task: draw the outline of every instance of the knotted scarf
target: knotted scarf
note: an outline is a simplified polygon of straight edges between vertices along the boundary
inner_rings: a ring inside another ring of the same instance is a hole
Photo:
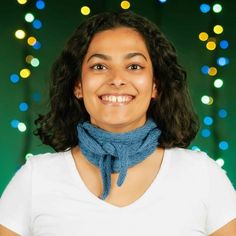
[[[88,122],[79,123],[77,127],[79,144],[81,151],[88,161],[99,168],[100,170],[103,182],[103,194],[99,198],[103,200],[109,195],[111,184],[111,173],[120,173],[116,184],[120,186],[124,183],[128,168],[140,163],[156,150],[161,132],[157,127],[156,123],[152,119],[148,119],[143,126],[132,131],[123,133],[112,133],[99,128]]]

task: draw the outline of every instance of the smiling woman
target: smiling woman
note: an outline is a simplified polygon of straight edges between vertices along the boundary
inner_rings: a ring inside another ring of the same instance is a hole
[[[220,167],[203,152],[192,151],[185,149],[194,138],[198,130],[198,120],[192,106],[188,91],[185,71],[178,63],[174,47],[160,31],[156,25],[145,18],[131,12],[118,13],[106,12],[94,16],[79,25],[65,46],[60,56],[53,65],[50,92],[50,111],[45,115],[40,115],[36,122],[37,128],[35,134],[39,136],[43,143],[52,146],[56,152],[38,155],[29,159],[15,175],[3,193],[0,204],[0,236],[14,235],[35,236],[61,235],[106,236],[111,235],[160,236],[236,236],[236,193],[228,178]]]

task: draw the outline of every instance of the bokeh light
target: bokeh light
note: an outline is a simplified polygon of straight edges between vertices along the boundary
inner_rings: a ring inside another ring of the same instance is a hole
[[[31,153],[27,153],[25,156],[25,158],[26,160],[34,155]]]
[[[213,12],[218,13],[220,13],[222,10],[222,5],[220,4],[214,4],[212,10],[213,8]]]
[[[25,61],[29,64],[31,64],[31,61],[34,57],[31,55],[27,55],[25,60],[27,60]]]
[[[27,39],[27,43],[31,46],[33,46],[37,41],[35,37],[32,36]]]
[[[208,73],[210,76],[215,76],[217,73],[217,68],[215,67],[210,67]]]
[[[191,149],[197,151],[201,151],[199,147],[195,145],[194,147],[193,145]]]
[[[23,102],[19,104],[19,107],[20,111],[25,112],[23,111],[27,111],[29,107],[27,103],[25,102]]]
[[[217,166],[223,167],[225,162],[224,161],[222,158],[218,158],[216,161],[216,163],[219,165]]]
[[[202,137],[207,138],[211,135],[211,131],[208,129],[203,129],[201,132]]]
[[[220,25],[215,25],[213,29],[214,33],[219,34],[221,34],[223,31],[223,27]]]
[[[204,117],[204,120],[203,121],[205,125],[210,126],[213,124],[213,118],[209,116]]]
[[[216,43],[213,41],[209,41],[210,42],[207,42],[206,47],[208,50],[212,50],[211,51],[216,49]]]
[[[203,65],[205,66],[202,66],[201,71],[203,74],[208,74],[209,68],[207,65]]]
[[[229,146],[228,142],[224,141],[221,141],[219,144],[219,148],[222,150],[227,150]]]
[[[34,25],[32,26],[36,29],[40,29],[42,26],[42,22],[40,20],[36,19],[35,19],[32,24]]]
[[[211,5],[207,4],[204,3],[200,5],[200,11],[203,13],[208,13],[210,10],[210,6]]]
[[[201,41],[205,41],[208,40],[208,36],[209,37],[207,33],[206,32],[202,32],[199,34],[199,38]]]
[[[24,31],[20,29],[15,32],[15,37],[19,39],[24,39],[26,35],[25,31]]]
[[[28,3],[27,2],[27,0],[17,0],[18,3],[23,5],[24,4]]]
[[[40,59],[34,58],[31,60],[31,65],[34,67],[38,67],[40,63],[39,60]]]
[[[24,70],[23,68],[20,72],[20,76],[23,78],[28,78],[29,77],[31,73],[29,69],[24,68]]]
[[[13,83],[18,83],[20,79],[18,75],[16,74],[11,74],[10,77],[10,81]]]
[[[203,96],[202,96],[201,100],[203,104],[210,105],[212,105],[214,100],[213,99],[212,97],[205,95]]]
[[[121,8],[126,10],[130,8],[130,2],[128,1],[122,1],[120,5],[121,5]]]
[[[27,128],[25,124],[22,122],[21,121],[18,125],[18,127],[17,127],[20,132],[25,132]]]
[[[221,40],[220,43],[220,48],[225,49],[227,49],[229,46],[229,44],[227,40]]]
[[[36,8],[40,10],[44,9],[45,7],[45,2],[42,0],[38,0],[36,3]]]
[[[14,128],[18,128],[18,124],[21,122],[19,120],[13,119],[11,122],[11,126]]]
[[[217,60],[217,64],[220,66],[224,66],[228,64],[229,64],[229,59],[225,57],[219,57]]]
[[[25,16],[25,21],[30,23],[33,22],[34,18],[34,15],[31,13],[27,13]]]
[[[90,13],[90,8],[88,6],[85,6],[81,7],[81,14],[85,15],[89,15]]]
[[[33,48],[37,50],[41,48],[41,44],[38,40],[33,46]]]
[[[219,88],[221,88],[223,85],[223,80],[219,78],[215,80],[214,83],[214,87]]]
[[[224,109],[220,109],[218,112],[218,116],[221,118],[226,118],[228,114],[226,110]]]

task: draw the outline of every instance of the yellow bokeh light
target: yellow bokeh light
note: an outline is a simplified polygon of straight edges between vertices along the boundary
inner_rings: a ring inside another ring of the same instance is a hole
[[[219,34],[221,34],[223,31],[224,30],[222,26],[220,25],[215,25],[213,29],[214,33]]]
[[[216,48],[216,43],[213,41],[209,41],[208,43],[207,41],[206,48],[209,50],[215,50]]]
[[[87,6],[83,6],[81,9],[81,13],[84,15],[89,15],[90,13],[90,8]]]
[[[27,0],[18,0],[16,1],[20,4],[26,4],[27,2]]]
[[[29,65],[34,57],[32,55],[28,55],[27,57],[26,55],[26,61]]]
[[[199,35],[199,39],[202,41],[206,41],[208,38],[209,37],[207,33],[205,32],[201,32]]]
[[[37,42],[36,38],[31,36],[31,38],[30,36],[27,40],[27,43],[31,46],[32,46]]]
[[[21,39],[25,38],[26,34],[23,30],[20,29],[15,32],[15,37],[19,39]]]
[[[212,105],[214,101],[212,97],[209,97],[209,103],[208,101],[207,105]]]
[[[29,77],[31,73],[30,70],[25,68],[26,69],[22,69],[20,72],[20,76],[23,78],[28,78]]]
[[[215,76],[217,73],[217,68],[213,67],[210,67],[208,73],[210,76]]]
[[[121,4],[121,8],[124,9],[129,9],[130,7],[130,2],[128,1],[122,1]]]

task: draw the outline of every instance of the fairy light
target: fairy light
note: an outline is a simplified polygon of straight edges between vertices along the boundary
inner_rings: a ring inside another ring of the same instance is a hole
[[[122,1],[121,4],[121,8],[126,10],[130,8],[130,2],[128,1]]]
[[[18,3],[22,5],[26,4],[27,2],[27,0],[17,0]]]
[[[20,29],[15,32],[15,37],[19,39],[24,39],[26,35],[25,31]]]
[[[214,82],[214,87],[219,88],[221,88],[223,85],[223,80],[221,79],[216,79]]]
[[[20,122],[17,127],[20,132],[25,132],[27,128],[25,124],[22,122]]]
[[[91,10],[90,9],[88,6],[85,6],[81,7],[81,13],[84,15],[89,15]]]
[[[25,21],[29,23],[33,22],[34,20],[34,15],[31,13],[27,13],[25,16]]]
[[[222,10],[222,5],[220,4],[214,4],[212,10],[213,8],[213,12],[218,13],[220,13]]]
[[[216,49],[216,43],[213,41],[209,41],[208,43],[207,41],[206,48],[211,51],[212,51]]]
[[[217,73],[217,68],[215,67],[210,67],[208,73],[210,76],[215,76]]]
[[[20,76],[23,78],[28,78],[31,74],[30,70],[25,68],[26,69],[22,69],[20,72]]]
[[[224,30],[222,26],[220,25],[215,25],[213,29],[214,33],[219,34],[223,33],[223,29]]]
[[[208,40],[208,36],[209,37],[207,33],[206,32],[202,32],[199,34],[199,38],[201,41],[205,41]]]
[[[27,39],[27,43],[31,46],[35,45],[35,44],[37,41],[35,37],[32,36]]]

